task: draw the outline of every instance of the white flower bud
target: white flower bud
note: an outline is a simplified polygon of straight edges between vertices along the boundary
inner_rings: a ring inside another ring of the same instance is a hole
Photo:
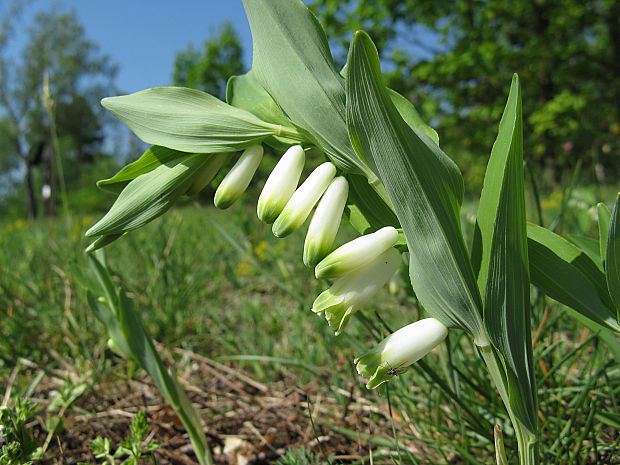
[[[401,263],[401,255],[395,248],[390,248],[365,266],[357,269],[335,281],[332,286],[317,297],[313,304],[312,311],[325,317],[331,327],[335,329],[335,335],[340,334],[353,314],[356,312],[372,298],[378,290],[386,284]]]
[[[304,245],[303,262],[309,267],[313,267],[330,252],[337,234],[348,195],[348,181],[343,177],[337,177],[332,182],[321,199],[313,215],[306,237]]]
[[[373,233],[359,237],[343,245],[331,253],[326,257],[315,267],[315,276],[320,279],[327,278],[332,279],[340,277],[368,263],[373,260],[396,243],[398,239],[398,231],[394,228],[390,226],[379,229]]]
[[[264,222],[269,224],[273,223],[280,214],[296,189],[305,163],[305,153],[301,146],[297,145],[289,148],[282,156],[268,178],[259,197],[257,205],[257,214],[259,219]]]
[[[366,387],[372,389],[387,381],[393,376],[402,372],[410,365],[414,363],[424,356],[443,341],[448,333],[448,328],[435,318],[427,318],[408,325],[398,330],[386,338],[370,351],[355,359],[355,363],[359,374],[366,377],[370,377]]]
[[[231,206],[246,190],[259,165],[263,155],[263,149],[262,145],[255,145],[246,149],[232,168],[222,181],[216,191],[214,199],[214,203],[217,208],[225,209]]]
[[[192,184],[185,194],[189,196],[193,196],[201,191],[212,181],[226,161],[231,157],[231,153],[219,153],[212,155],[208,155],[210,158],[198,172]]]
[[[316,204],[331,182],[335,175],[336,169],[332,163],[326,162],[317,167],[294,193],[287,203],[282,212],[273,224],[272,231],[276,237],[285,237],[298,229],[305,221]]]

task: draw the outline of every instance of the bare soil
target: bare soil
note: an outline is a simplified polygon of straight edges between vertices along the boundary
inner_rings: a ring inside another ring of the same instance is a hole
[[[288,449],[306,448],[321,456],[320,463],[327,463],[321,451],[327,456],[332,456],[333,463],[371,463],[367,458],[371,447],[374,455],[390,455],[389,449],[369,444],[365,437],[381,438],[391,430],[387,406],[357,395],[362,385],[336,386],[324,387],[316,381],[300,386],[294,374],[284,370],[282,379],[266,385],[231,367],[185,350],[184,355],[192,360],[180,380],[204,424],[204,429],[217,464],[244,465],[274,464]],[[88,444],[98,436],[109,438],[115,449],[130,432],[129,426],[135,413],[143,409],[150,425],[147,441],[153,437],[161,446],[153,453],[158,464],[188,465],[197,463],[187,435],[173,410],[169,407],[146,374],[120,379],[109,379],[94,384],[64,414],[64,429],[51,440],[42,464],[102,463],[89,449]],[[59,378],[54,383],[53,376],[41,382],[33,399],[44,406],[58,384]],[[33,420],[32,432],[42,445],[48,433],[45,428],[45,413]],[[346,435],[339,432],[341,428],[354,431]],[[409,451],[417,455],[421,452],[412,446]]]

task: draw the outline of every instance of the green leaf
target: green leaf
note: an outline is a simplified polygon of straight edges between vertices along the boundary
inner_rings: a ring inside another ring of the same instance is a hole
[[[91,253],[108,245],[117,240],[125,234],[110,234],[106,235],[97,237],[92,243],[91,242],[85,250],[86,253]]]
[[[528,224],[528,247],[531,282],[548,296],[573,309],[601,326],[620,332],[620,326],[615,318],[615,313],[612,309],[611,298],[607,289],[605,276],[587,254],[565,239],[549,230],[533,224]]]
[[[207,161],[208,157],[201,155],[182,156],[165,163],[145,174],[138,176],[125,187],[112,206],[103,218],[86,232],[87,237],[103,235],[120,234],[140,227],[166,212],[183,193],[190,187],[197,172]]]
[[[463,180],[457,167],[439,148],[434,142],[420,131],[410,128],[397,111],[384,84],[377,52],[370,38],[363,31],[354,35],[349,54],[347,88],[347,120],[350,139],[357,153],[368,162],[384,185],[406,237],[410,255],[410,276],[413,287],[420,301],[428,312],[448,326],[468,329],[476,339],[485,338],[481,318],[481,300],[462,235],[460,223],[460,209],[463,197]]]
[[[502,358],[507,377],[509,400],[512,410],[527,429],[534,433],[537,427],[535,391],[535,382],[532,364],[530,322],[529,283],[523,161],[523,142],[521,92],[518,76],[514,75],[505,109],[500,122],[498,136],[493,146],[486,172],[478,210],[474,240],[473,256],[479,258],[478,286],[484,298],[484,322],[490,340]]]
[[[263,121],[268,121],[275,124],[292,127],[292,123],[276,102],[255,78],[251,69],[248,73],[238,76],[233,76],[228,80],[226,92],[226,97],[227,103],[234,106],[245,110],[255,115]]]
[[[151,338],[146,331],[138,314],[134,308],[132,300],[128,298],[123,290],[113,291],[117,298],[110,304],[117,321],[113,326],[120,329],[124,343],[131,355],[151,377],[165,399],[175,411],[188,431],[193,448],[197,455],[200,464],[212,463],[206,439],[196,412],[193,408],[189,399],[175,377],[168,372],[157,352]],[[99,261],[104,257],[100,250],[95,254],[88,255],[91,266],[99,281],[103,283],[111,283],[110,275],[106,267]],[[105,295],[110,294],[108,288]]]
[[[598,219],[599,239],[600,251],[599,251],[601,260],[603,261],[603,271],[605,268],[606,255],[607,247],[608,233],[610,224],[611,214],[608,207],[603,203],[599,203],[597,206]]]
[[[414,105],[410,101],[400,94],[392,89],[388,89],[389,94],[393,104],[394,104],[401,116],[411,128],[419,130],[425,134],[435,142],[439,147],[439,137],[436,131],[422,119]],[[346,80],[348,73],[348,68],[346,64],[341,70],[340,73]]]
[[[127,297],[125,293],[121,291],[119,306],[119,321],[127,342],[133,355],[138,359],[140,365],[151,377],[163,396],[179,416],[190,434],[194,448],[201,463],[205,463],[202,459],[205,455],[202,445],[206,443],[200,422],[188,398],[175,377],[170,375],[161,360],[150,337],[146,332],[138,315],[134,310],[132,301]],[[197,437],[201,438],[201,442],[195,441]]]
[[[103,324],[113,342],[124,357],[128,360],[135,360],[122,332],[116,311],[118,304],[118,296],[105,267],[99,260],[95,259],[92,255],[88,255],[88,263],[94,276],[96,277],[97,281],[88,281],[84,280],[82,283],[88,286],[87,293],[87,300],[90,308],[93,312],[98,320]]]
[[[334,63],[325,34],[317,20],[300,0],[243,0],[253,37],[253,58],[252,75],[294,124],[311,134],[317,145],[337,167],[347,173],[363,174],[373,182],[376,177],[354,151],[349,140],[346,123],[346,106],[345,84]],[[389,200],[382,195],[382,186],[359,182],[357,191],[350,193],[349,201],[374,229],[393,224],[394,215]],[[364,203],[377,206],[374,213],[364,208]]]
[[[244,0],[244,5],[251,29],[253,41],[253,75],[294,123],[306,129],[317,139],[321,147],[338,167],[346,172],[364,173],[369,177],[369,170],[353,151],[348,138],[345,117],[345,84],[334,63],[325,34],[317,20],[300,0]]]
[[[197,90],[179,87],[157,87],[124,96],[106,98],[102,100],[101,104],[132,130],[139,138],[148,143],[167,147],[184,152],[205,153],[232,152],[242,150],[261,141],[269,136],[289,134],[279,126],[261,120],[249,112],[229,105],[210,95]]]
[[[182,152],[165,147],[159,146],[152,146],[137,160],[125,166],[111,178],[98,181],[97,186],[101,188],[117,194],[132,180],[141,175],[149,172],[162,165],[175,159],[178,159],[184,156],[189,157],[194,154]]]
[[[617,316],[617,321],[620,321],[620,210],[620,192],[616,198],[615,205],[610,220],[607,240],[606,257],[606,277],[609,293],[613,302]]]
[[[263,120],[271,123],[278,124],[292,131],[305,132],[302,128],[295,126],[284,113],[276,102],[255,78],[251,70],[247,73],[239,76],[233,76],[228,80],[227,87],[226,100],[231,105],[246,110]],[[299,142],[295,140],[283,137],[273,136],[266,139],[264,142],[278,150],[285,150],[290,146]],[[308,132],[307,136],[308,142],[319,145]]]
[[[410,127],[420,131],[433,140],[434,143],[439,146],[439,137],[436,131],[424,121],[412,103],[406,98],[395,91],[389,89],[389,94],[392,101],[401,116]]]
[[[601,272],[604,272],[603,262],[599,254],[600,252],[600,242],[593,238],[585,236],[569,234],[567,238],[570,242],[574,244],[590,257],[591,259],[597,266]]]

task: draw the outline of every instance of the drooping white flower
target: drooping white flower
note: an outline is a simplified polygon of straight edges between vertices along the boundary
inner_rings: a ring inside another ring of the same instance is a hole
[[[373,260],[396,243],[398,239],[398,231],[394,228],[390,226],[379,229],[376,232],[359,237],[343,245],[331,253],[320,262],[318,264],[315,269],[315,276],[320,279],[327,278],[332,279],[340,277],[366,264]]]
[[[305,163],[305,153],[301,146],[296,145],[289,148],[282,156],[268,178],[259,197],[257,205],[257,214],[259,219],[264,222],[269,224],[273,223],[280,214],[296,189]]]
[[[287,203],[283,210],[274,223],[272,229],[275,236],[280,238],[288,235],[297,230],[305,221],[313,208],[328,187],[335,175],[336,169],[334,165],[329,162],[325,162],[315,169],[294,193]]]
[[[187,190],[186,195],[193,196],[201,191],[212,181],[226,161],[231,157],[231,153],[217,153],[219,154],[208,155],[210,158],[206,163],[199,171],[189,189]]]
[[[408,325],[398,330],[387,337],[370,351],[354,359],[359,374],[370,378],[366,385],[367,389],[373,389],[385,382],[395,375],[404,372],[407,367],[417,361],[428,353],[445,339],[448,333],[448,328],[435,318],[427,318]]]
[[[312,217],[306,237],[304,245],[303,262],[309,267],[313,267],[328,254],[332,247],[339,227],[346,202],[348,194],[348,181],[343,177],[337,177],[331,183],[321,199]]]
[[[225,209],[231,206],[246,190],[259,165],[263,155],[263,149],[262,145],[255,145],[246,149],[237,161],[233,167],[224,178],[216,191],[214,198],[214,203],[217,208]]]
[[[325,317],[331,327],[335,329],[335,335],[340,334],[353,314],[368,302],[380,288],[384,286],[401,264],[401,255],[395,248],[390,248],[369,263],[336,280],[331,287],[319,295],[314,302],[312,311]]]

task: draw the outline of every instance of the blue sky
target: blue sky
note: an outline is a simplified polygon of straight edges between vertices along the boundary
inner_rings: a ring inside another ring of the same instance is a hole
[[[28,27],[29,19],[38,11],[56,8],[66,11],[73,9],[84,28],[88,39],[99,45],[101,52],[109,55],[120,66],[115,85],[125,94],[156,86],[171,84],[172,73],[175,53],[186,48],[191,43],[199,47],[209,34],[217,31],[219,25],[228,20],[232,22],[242,41],[245,53],[244,60],[249,68],[251,61],[251,37],[241,0],[171,0],[167,1],[161,0],[33,0],[23,11],[17,35],[11,49],[12,53],[19,53],[26,33],[19,33]],[[0,17],[5,14],[9,0],[0,0]]]

